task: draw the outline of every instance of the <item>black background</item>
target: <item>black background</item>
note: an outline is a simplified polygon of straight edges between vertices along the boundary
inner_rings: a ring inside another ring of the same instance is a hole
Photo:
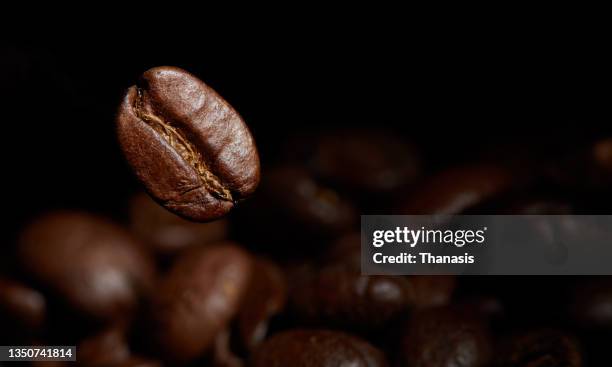
[[[2,184],[3,204],[11,234],[27,219],[46,209],[72,207],[103,211],[115,215],[120,214],[128,196],[139,188],[121,157],[114,135],[114,113],[123,92],[144,70],[157,65],[175,65],[191,71],[217,90],[242,114],[256,137],[264,166],[275,159],[284,139],[297,131],[312,129],[326,130],[342,126],[372,126],[393,128],[421,145],[429,157],[458,159],[477,146],[524,140],[570,149],[583,137],[607,134],[609,119],[603,112],[605,83],[599,68],[604,51],[582,39],[572,37],[525,39],[498,38],[482,39],[444,37],[436,41],[421,41],[417,38],[363,37],[359,35],[324,35],[298,38],[249,35],[230,40],[206,33],[196,42],[155,41],[146,43],[131,37],[86,42],[46,40],[4,43],[0,49],[2,118]]]

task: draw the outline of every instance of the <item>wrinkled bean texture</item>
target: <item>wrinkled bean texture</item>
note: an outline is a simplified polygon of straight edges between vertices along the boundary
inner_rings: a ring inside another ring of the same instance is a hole
[[[138,85],[129,88],[120,106],[117,117],[118,138],[126,159],[139,179],[154,198],[168,209],[184,217],[197,221],[209,221],[227,214],[235,203],[252,194],[259,181],[260,162],[253,137],[240,115],[220,96],[210,87],[186,71],[173,67],[157,67],[144,72]]]

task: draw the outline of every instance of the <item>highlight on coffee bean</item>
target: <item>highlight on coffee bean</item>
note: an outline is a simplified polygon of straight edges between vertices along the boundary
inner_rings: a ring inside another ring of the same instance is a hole
[[[464,38],[458,50],[436,41],[431,44],[444,54],[412,50],[412,41],[389,42],[396,31],[375,37],[375,49],[364,36],[351,49],[351,29],[305,43],[282,26],[264,37],[251,28],[226,41],[223,36],[240,23],[226,15],[224,28],[207,24],[215,14],[207,11],[189,43],[187,28],[168,25],[166,19],[139,19],[117,40],[63,45],[66,40],[0,43],[0,91],[3,103],[3,229],[0,263],[0,365],[6,361],[92,367],[150,366],[271,367],[577,367],[612,365],[612,269],[607,251],[612,228],[612,130],[592,108],[604,99],[601,89],[571,82],[600,79],[604,72],[592,75],[594,60],[564,44],[562,57],[539,63],[536,52],[550,47],[555,30],[538,46],[524,54],[497,39],[483,46],[483,56],[468,47],[473,37]],[[180,31],[180,37],[164,40],[153,35],[152,28]],[[575,53],[587,63],[565,62]],[[390,54],[395,50],[410,51],[406,58]]]

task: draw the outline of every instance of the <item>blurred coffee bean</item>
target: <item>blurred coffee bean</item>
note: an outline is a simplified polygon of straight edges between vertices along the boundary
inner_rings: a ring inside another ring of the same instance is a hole
[[[607,191],[612,183],[612,138],[605,138],[594,142],[591,146],[587,156],[586,162],[580,162],[586,171],[582,179],[586,184],[590,190]],[[610,202],[606,201],[605,209],[608,209]],[[581,171],[577,173],[580,175]]]
[[[55,212],[42,217],[32,223],[22,232],[19,242],[19,254],[26,271],[54,292],[66,303],[74,309],[86,315],[101,319],[126,318],[137,307],[142,296],[151,289],[154,276],[154,270],[151,259],[134,239],[120,227],[100,217],[80,212]]]
[[[313,230],[318,233],[340,233],[354,225],[358,214],[353,206],[336,192],[320,184],[303,169],[296,167],[284,167],[268,172],[264,181],[266,186],[262,188],[262,196],[268,197],[271,204],[281,206],[277,209],[291,220],[295,220],[303,231]]]
[[[483,214],[506,215],[554,215],[575,214],[575,206],[571,199],[566,193],[554,192],[546,192],[547,188],[541,186],[533,185],[533,187],[524,188],[503,193],[474,207],[470,208],[470,213]]]
[[[43,294],[23,283],[8,278],[0,277],[0,319],[3,325],[12,325],[12,327],[28,333],[40,331],[45,323],[47,312],[46,300]]]
[[[422,308],[447,305],[450,301],[456,286],[456,280],[455,276],[445,275],[413,275],[404,277],[401,282],[405,284],[407,302],[411,307]],[[358,231],[343,236],[333,243],[325,254],[324,263],[330,265],[341,264],[357,273],[361,271],[361,235]]]
[[[506,314],[506,310],[504,304],[499,298],[493,296],[479,295],[465,298],[457,302],[455,307],[465,313],[477,315],[486,320],[491,324],[504,318]]]
[[[359,271],[341,264],[317,268],[314,272],[307,274],[293,284],[290,294],[290,302],[291,310],[300,321],[306,324],[321,325],[327,325],[360,331],[378,330],[408,311],[412,297],[409,281],[405,277],[389,276],[363,276]]]
[[[550,199],[524,199],[526,200],[517,201],[508,206],[506,210],[511,214],[520,215],[568,215],[573,213],[572,205],[569,202],[557,199],[558,200]]]
[[[491,340],[483,322],[471,315],[449,308],[434,308],[417,312],[411,316],[401,341],[400,358],[400,366],[413,367],[444,367],[459,366],[463,367],[487,365],[490,357]]]
[[[245,205],[245,209],[241,211],[238,226],[245,235],[249,235],[243,240],[251,242],[255,241],[269,247],[271,242],[282,241],[278,246],[273,247],[275,251],[282,253],[286,238],[291,238],[295,241],[310,242],[310,247],[320,247],[318,239],[334,237],[347,231],[357,224],[359,215],[354,206],[335,191],[328,187],[322,185],[304,169],[296,166],[283,166],[265,172],[260,189],[255,198]],[[270,236],[270,226],[273,222],[275,236]]]
[[[206,223],[197,223],[186,220],[170,212],[159,205],[147,195],[143,193],[133,197],[130,206],[130,221],[132,231],[146,244],[158,254],[173,254],[187,247],[195,245],[202,245],[217,242],[227,238],[228,226],[227,221],[222,219]]]
[[[371,130],[355,129],[332,132],[326,132],[320,135],[314,143],[314,151],[309,163],[316,175],[342,189],[359,194],[360,196],[390,192],[414,182],[421,172],[421,162],[415,147],[403,141],[398,135],[382,130]]]
[[[260,165],[258,153],[251,133],[239,114],[220,96],[211,88],[193,75],[179,68],[165,66],[153,68],[143,73],[138,85],[130,87],[126,93],[117,113],[117,128],[120,145],[128,162],[149,193],[168,209],[186,218],[197,221],[210,221],[221,217],[228,213],[237,202],[251,195],[259,183]]]
[[[612,329],[612,279],[607,277],[584,280],[575,283],[570,291],[570,298],[568,304],[569,315],[573,323],[583,328],[590,329]]]
[[[410,290],[410,299],[409,304],[414,307],[419,308],[424,308],[442,306],[449,304],[456,286],[456,280],[455,276],[449,275],[412,275],[407,277]]]
[[[274,335],[259,347],[250,358],[249,367],[336,367],[340,366],[363,367],[380,367],[387,366],[386,358],[379,350],[359,338],[339,332],[322,330],[291,330]]]
[[[255,258],[252,265],[252,274],[239,312],[236,320],[238,332],[242,346],[245,350],[250,351],[264,340],[268,331],[268,324],[271,318],[279,313],[284,309],[287,297],[287,287],[285,278],[280,269],[272,262],[263,258]]]
[[[592,147],[592,155],[595,163],[597,167],[601,169],[602,171],[612,175],[612,138],[607,138],[595,142]]]
[[[214,367],[240,367],[244,366],[244,361],[233,352],[231,348],[231,337],[229,329],[225,329],[217,335],[214,342],[213,352],[213,363]]]
[[[189,250],[180,256],[165,277],[157,287],[150,304],[150,321],[147,325],[155,340],[158,349],[164,357],[171,361],[184,362],[193,360],[211,347],[217,334],[227,327],[230,320],[237,312],[251,276],[251,261],[250,256],[233,243],[229,242],[203,248],[197,247]]]
[[[606,190],[612,182],[612,138],[603,138],[592,142],[589,144],[575,146],[563,152],[546,166],[543,173],[549,185],[553,187],[557,186],[575,192],[581,192],[581,196],[587,194],[593,190],[599,191]]]
[[[304,266],[300,272],[293,271],[292,286],[290,292],[290,308],[299,321],[308,324],[340,327],[344,329],[360,331],[374,331],[379,330],[391,322],[405,315],[413,308],[425,308],[445,305],[450,302],[456,285],[455,277],[441,275],[413,276],[361,275],[361,252],[360,233],[354,232],[340,238],[332,244],[320,263]]]
[[[323,261],[327,264],[335,264],[342,263],[353,269],[360,269],[361,265],[361,232],[350,232],[340,237],[331,244],[326,252],[325,252]]]
[[[124,327],[118,326],[113,326],[83,340],[77,346],[77,361],[79,366],[88,367],[95,367],[114,366],[122,363],[128,360],[130,356],[130,350],[125,335]]]
[[[558,331],[550,330],[539,330],[525,333],[514,337],[502,346],[496,358],[495,366],[502,367],[582,367],[583,363],[580,349],[576,341],[570,336]]]
[[[455,167],[441,172],[427,179],[408,195],[402,199],[397,209],[398,214],[459,214],[509,189],[515,184],[516,180],[511,171],[502,167],[489,164],[476,164],[472,165]]]

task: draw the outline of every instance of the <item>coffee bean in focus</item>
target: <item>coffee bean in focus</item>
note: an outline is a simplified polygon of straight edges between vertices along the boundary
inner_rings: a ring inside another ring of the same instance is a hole
[[[144,72],[138,85],[129,88],[119,108],[117,118],[118,138],[126,159],[149,193],[166,208],[186,218],[196,221],[209,221],[227,214],[236,203],[253,193],[259,181],[260,162],[254,140],[248,128],[237,112],[211,88],[190,73],[176,67],[157,67]]]

